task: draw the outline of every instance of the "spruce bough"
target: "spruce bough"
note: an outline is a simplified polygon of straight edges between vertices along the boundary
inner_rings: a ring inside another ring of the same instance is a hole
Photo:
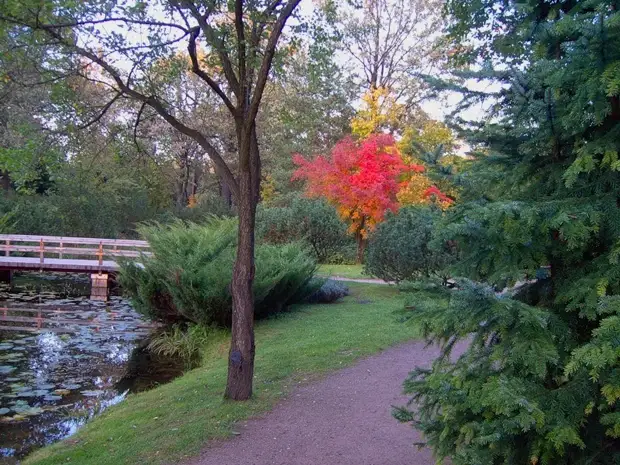
[[[432,282],[424,284],[435,298],[407,303],[428,339],[443,344],[444,354],[429,370],[417,369],[406,379],[405,388],[415,403],[396,411],[397,418],[415,423],[439,458],[449,457],[455,465],[566,464],[612,465],[620,463],[620,200],[620,20],[618,1],[449,1],[446,9],[451,18],[450,38],[461,51],[459,76],[489,77],[505,83],[496,95],[498,112],[490,123],[460,128],[479,153],[478,161],[462,178],[464,197],[435,236],[436,247],[449,240],[457,242],[461,258],[451,271],[461,277],[452,291]],[[463,355],[449,353],[460,339],[468,346]],[[474,62],[486,64],[474,72],[462,72],[463,67]],[[464,94],[467,101],[474,102],[482,97],[478,91]],[[520,283],[515,291],[496,291]]]

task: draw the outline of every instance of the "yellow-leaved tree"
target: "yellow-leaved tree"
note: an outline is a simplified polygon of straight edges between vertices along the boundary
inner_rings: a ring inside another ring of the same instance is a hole
[[[405,106],[397,102],[396,98],[386,87],[372,88],[362,96],[362,106],[351,122],[352,133],[360,139],[364,139],[374,133],[379,133],[386,132],[393,134],[399,127],[402,123],[406,112]]]

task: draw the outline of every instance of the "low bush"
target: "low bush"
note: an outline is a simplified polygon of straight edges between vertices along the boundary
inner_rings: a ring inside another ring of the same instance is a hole
[[[286,243],[292,240],[306,242],[313,254],[320,263],[339,264],[354,264],[356,259],[356,246],[352,237],[348,234],[346,225],[340,220],[335,209],[324,201],[301,198],[292,200],[290,206],[259,208],[257,220],[257,238],[264,243],[279,244]]]
[[[345,285],[336,281],[328,279],[308,298],[308,303],[331,303],[349,295],[349,288]]]
[[[436,250],[429,246],[435,225],[441,214],[439,210],[426,206],[414,206],[400,209],[398,213],[389,215],[385,222],[379,224],[369,239],[366,252],[365,265],[365,273],[390,282],[399,282],[435,274],[449,264],[453,256],[450,249]]]
[[[177,221],[167,225],[153,224],[140,227],[139,232],[150,243],[152,256],[143,256],[140,265],[127,261],[122,262],[119,282],[131,299],[137,310],[153,319],[170,324],[188,321],[205,325],[216,324],[222,326],[230,326],[232,302],[230,289],[235,252],[236,223],[234,219],[212,219],[202,225]],[[302,301],[317,289],[311,282],[317,263],[299,242],[279,246],[269,245],[259,245],[256,249],[256,270],[254,282],[255,314],[257,318],[281,311],[292,303]]]
[[[193,324],[183,328],[177,325],[165,331],[159,333],[154,336],[148,344],[147,349],[157,355],[182,360],[187,368],[193,368],[199,365],[201,360],[202,350],[210,340],[214,330],[213,328]]]

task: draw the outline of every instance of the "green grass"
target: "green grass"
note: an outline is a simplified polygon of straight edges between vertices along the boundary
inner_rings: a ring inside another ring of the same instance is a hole
[[[328,372],[350,364],[360,357],[374,353],[397,343],[415,338],[416,330],[409,325],[401,323],[393,312],[402,308],[404,299],[393,287],[352,283],[350,287],[352,295],[337,303],[322,305],[299,305],[293,311],[256,324],[257,347],[255,377],[255,394],[252,400],[245,402],[224,401],[222,397],[226,379],[228,334],[219,331],[207,348],[203,365],[172,382],[147,392],[130,396],[122,403],[111,408],[89,423],[71,438],[36,452],[26,460],[26,464],[50,464],[71,463],[83,465],[157,464],[174,463],[186,457],[195,455],[212,439],[233,435],[235,423],[268,410],[297,384],[318,378]]]
[[[356,279],[368,279],[372,277],[364,274],[363,273],[363,265],[359,264],[354,265],[320,265],[318,270],[318,274],[325,276],[333,276]]]

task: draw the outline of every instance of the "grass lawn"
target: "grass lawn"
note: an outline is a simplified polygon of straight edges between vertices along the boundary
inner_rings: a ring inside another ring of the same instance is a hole
[[[318,271],[318,275],[329,276],[333,276],[346,278],[359,279],[357,278],[368,279],[372,277],[363,274],[363,265],[359,264],[354,265],[320,265]]]
[[[228,333],[221,332],[208,347],[203,366],[170,383],[144,393],[129,396],[124,402],[109,409],[67,440],[35,452],[23,463],[32,464],[50,464],[70,463],[83,465],[169,464],[198,453],[210,439],[227,437],[234,433],[234,423],[268,410],[297,384],[317,378],[330,371],[350,364],[360,357],[377,352],[394,344],[416,338],[415,328],[399,322],[393,312],[403,307],[403,299],[396,289],[386,286],[350,283],[352,295],[338,303],[323,305],[299,305],[291,312],[258,323],[256,329],[257,350],[255,376],[255,397],[247,402],[224,401],[222,397],[226,381]]]

